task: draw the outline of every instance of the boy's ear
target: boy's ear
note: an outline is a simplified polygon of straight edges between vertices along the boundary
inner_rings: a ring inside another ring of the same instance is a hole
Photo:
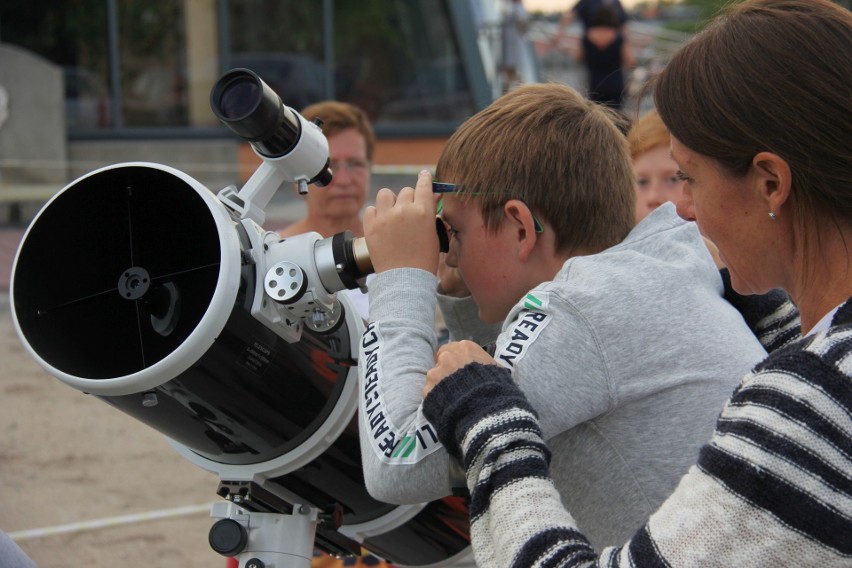
[[[792,180],[791,172],[788,163],[778,155],[770,152],[760,152],[753,157],[752,164],[758,191],[767,202],[768,210],[777,214],[790,197]]]
[[[504,205],[504,213],[506,217],[506,221],[512,231],[517,243],[518,259],[525,262],[528,259],[534,248],[538,237],[535,227],[535,220],[531,210],[524,202],[516,199],[508,200]]]

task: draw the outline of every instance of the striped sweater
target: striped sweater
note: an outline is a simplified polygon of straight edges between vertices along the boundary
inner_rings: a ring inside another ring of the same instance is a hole
[[[471,497],[472,542],[479,566],[772,566],[852,566],[852,304],[850,300],[838,312],[829,331],[789,342],[791,305],[770,313],[751,313],[753,325],[767,344],[778,347],[745,377],[721,412],[713,437],[673,493],[626,544],[596,552],[561,503],[548,472],[549,452],[542,438],[535,413],[506,370],[492,365],[470,364],[437,385],[425,401],[424,412],[437,428],[445,446],[465,464]],[[618,503],[604,503],[600,506],[618,507]]]

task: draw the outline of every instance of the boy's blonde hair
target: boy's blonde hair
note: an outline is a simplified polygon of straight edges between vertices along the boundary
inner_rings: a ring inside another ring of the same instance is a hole
[[[555,232],[557,251],[587,254],[601,251],[622,241],[634,225],[634,208],[635,200],[633,171],[626,139],[616,125],[617,117],[612,111],[585,99],[575,90],[559,84],[531,84],[519,87],[501,97],[462,124],[449,140],[437,164],[436,175],[437,180],[458,184],[462,197],[478,201],[487,229],[495,230],[503,218],[502,206],[510,199],[519,199],[529,207],[540,221],[548,223]]]
[[[631,158],[635,160],[639,156],[651,150],[661,146],[668,148],[670,145],[670,133],[659,115],[655,110],[651,110],[640,118],[630,129],[627,136],[628,142],[630,146]]]

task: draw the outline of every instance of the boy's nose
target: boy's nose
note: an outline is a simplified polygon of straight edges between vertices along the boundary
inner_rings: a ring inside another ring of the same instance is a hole
[[[656,195],[652,195],[648,197],[646,203],[649,210],[652,210],[657,208],[665,202]]]
[[[650,186],[648,193],[648,204],[653,208],[659,207],[669,199],[670,195],[666,191],[666,189],[661,181],[657,181]]]
[[[450,236],[449,243],[449,249],[445,257],[445,261],[446,265],[452,268],[458,268],[458,258],[456,250],[457,246],[457,240],[454,236]]]

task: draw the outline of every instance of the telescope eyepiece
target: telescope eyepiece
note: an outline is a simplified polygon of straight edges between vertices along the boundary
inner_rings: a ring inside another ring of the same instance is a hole
[[[307,192],[307,184],[314,183],[320,187],[328,185],[332,179],[332,173],[329,168],[328,145],[319,124],[306,121],[298,112],[286,106],[278,95],[252,70],[237,68],[223,74],[211,89],[210,102],[212,110],[219,120],[236,134],[250,143],[255,152],[266,162],[275,162],[275,167],[286,174],[286,179],[300,183],[300,192]]]
[[[211,91],[210,101],[212,110],[219,120],[239,136],[249,142],[259,154],[268,158],[276,158],[287,155],[298,143],[301,135],[301,126],[299,120],[274,91],[255,73],[247,69],[233,69],[222,76],[214,85]]]
[[[241,74],[237,74],[228,82],[223,84],[218,94],[218,99],[212,102],[214,112],[218,109],[220,114],[219,118],[225,120],[237,120],[247,117],[257,106],[261,100],[261,90],[254,78]]]

